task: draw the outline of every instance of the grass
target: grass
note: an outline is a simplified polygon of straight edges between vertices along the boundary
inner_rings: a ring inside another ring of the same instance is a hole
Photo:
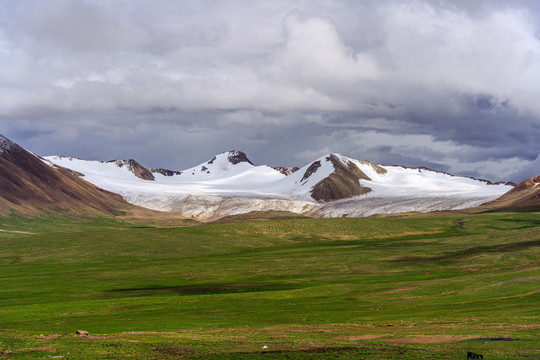
[[[381,359],[465,359],[467,351],[483,354],[485,359],[539,359],[540,267],[540,230],[538,213],[497,213],[417,218],[293,219],[242,222],[190,227],[158,227],[106,218],[80,219],[49,216],[37,218],[8,217],[0,221],[0,240],[0,359],[35,359],[59,356],[72,359],[219,359],[285,358],[292,359],[339,359],[358,358]],[[88,330],[91,336],[75,336],[76,329]]]

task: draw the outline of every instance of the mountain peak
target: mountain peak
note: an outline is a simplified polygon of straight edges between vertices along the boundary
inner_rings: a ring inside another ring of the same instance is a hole
[[[321,201],[328,201],[342,199],[365,194],[371,192],[371,188],[362,185],[359,181],[361,179],[371,181],[373,180],[368,176],[352,161],[338,154],[330,154],[324,159],[332,164],[334,169],[332,173],[312,187],[311,194],[314,199]],[[318,163],[320,168],[320,161],[312,164],[312,166]]]
[[[234,165],[244,162],[245,162],[251,165],[255,165],[247,158],[247,156],[244,152],[236,150],[229,150],[231,151],[224,152],[220,154],[215,156],[210,160],[206,163],[210,165],[214,163],[218,158],[219,157],[226,157],[228,161],[229,162]]]
[[[0,153],[7,151],[9,152],[19,147],[18,145],[12,142],[12,141],[0,134]]]
[[[254,165],[247,157],[247,156],[244,152],[236,150],[232,150],[228,152],[227,151],[228,156],[228,160],[234,165],[235,165],[242,162],[246,162],[252,165]]]

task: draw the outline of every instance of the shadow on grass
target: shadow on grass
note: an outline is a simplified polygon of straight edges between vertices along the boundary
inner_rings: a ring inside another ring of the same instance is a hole
[[[503,218],[498,221],[524,224],[516,229],[519,229],[540,226],[540,219],[512,219]]]
[[[502,244],[487,246],[481,246],[469,248],[463,250],[430,257],[409,256],[394,260],[389,261],[391,262],[429,262],[445,260],[453,260],[462,259],[484,253],[493,253],[514,252],[537,246],[540,246],[540,239],[507,244]]]
[[[472,340],[479,341],[529,341],[531,340],[522,339],[508,338],[504,338],[498,337],[500,338],[482,338],[474,339]]]
[[[105,293],[128,293],[131,295],[137,294],[142,296],[157,295],[165,293],[172,293],[180,295],[198,295],[219,294],[242,293],[270,291],[291,290],[309,287],[309,285],[296,283],[290,284],[239,284],[231,283],[229,284],[201,284],[174,286],[153,286],[132,288],[114,289],[105,291]]]
[[[319,347],[308,349],[278,349],[274,350],[270,349],[257,351],[239,351],[197,354],[195,352],[189,353],[182,349],[174,355],[181,355],[186,359],[203,359],[208,360],[217,359],[221,360],[230,359],[301,359],[381,359],[416,358],[423,358],[427,355],[434,355],[424,349],[411,349],[404,346],[375,344],[364,344],[360,346],[351,346]],[[159,354],[166,353],[171,353],[170,349],[165,348],[155,349]]]

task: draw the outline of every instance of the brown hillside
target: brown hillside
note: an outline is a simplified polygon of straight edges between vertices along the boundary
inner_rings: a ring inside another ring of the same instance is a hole
[[[334,172],[314,186],[311,193],[313,198],[320,201],[327,201],[347,198],[368,193],[372,191],[369,187],[365,187],[360,184],[359,179],[372,180],[352,162],[344,163],[334,155],[330,155],[326,160],[331,161],[335,169]],[[312,166],[316,164],[315,162]]]
[[[521,210],[525,210],[529,209],[533,210],[540,209],[540,175],[537,175],[526,180],[519,184],[496,200],[495,200],[484,205],[486,206],[493,207],[497,209]]]
[[[94,211],[110,214],[118,212],[120,209],[130,207],[120,196],[103,190],[79,178],[67,169],[52,167],[46,164],[35,155],[10,141],[8,146],[0,149],[0,214],[5,214],[12,210],[22,213],[35,213],[41,210],[57,210],[75,212],[83,212]],[[5,143],[7,139],[2,137]]]

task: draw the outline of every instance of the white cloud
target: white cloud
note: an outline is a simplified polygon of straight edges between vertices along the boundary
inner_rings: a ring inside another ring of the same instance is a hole
[[[471,17],[468,13],[450,10],[437,10],[429,5],[416,3],[412,5],[392,5],[387,8],[388,17],[385,22],[387,38],[384,48],[384,55],[392,65],[385,74],[403,84],[418,84],[435,89],[451,89],[458,92],[490,94],[503,99],[510,99],[513,105],[540,115],[540,107],[531,103],[529,98],[531,90],[540,91],[540,83],[531,80],[540,77],[540,41],[535,35],[535,26],[532,18],[523,11],[506,9],[492,12],[478,18]]]
[[[524,165],[538,150],[536,125],[540,120],[540,51],[538,5],[525,1],[444,1],[402,0],[352,1],[304,0],[247,1],[235,0],[202,1],[82,0],[21,1],[0,3],[0,126],[25,122],[24,132],[46,122],[41,131],[51,131],[56,123],[74,129],[68,134],[78,134],[73,142],[92,131],[90,124],[113,127],[116,134],[144,139],[142,131],[131,129],[136,124],[157,136],[167,136],[171,128],[186,132],[195,122],[218,131],[213,139],[233,133],[240,127],[258,143],[275,141],[283,159],[294,147],[303,159],[330,149],[352,156],[364,150],[381,159],[399,159],[397,151],[411,159],[447,166],[459,170],[508,174],[512,166],[497,167],[496,161]],[[288,145],[281,137],[291,139],[281,132],[298,131]],[[167,121],[155,121],[154,113],[167,113]],[[392,154],[373,149],[391,144]],[[468,151],[477,155],[474,159],[451,154],[464,154]],[[347,114],[342,121],[328,121],[343,113]],[[482,158],[489,164],[485,169],[478,166]],[[272,132],[274,138],[265,138],[264,130]],[[357,135],[356,127],[363,127],[364,134]],[[207,136],[201,131],[197,143]]]
[[[283,76],[291,80],[297,80],[301,83],[314,84],[321,83],[326,86],[329,82],[350,84],[364,79],[376,79],[379,75],[378,65],[371,55],[366,53],[354,53],[352,49],[346,46],[338,34],[334,24],[327,19],[306,16],[297,10],[286,16],[283,22],[285,32],[286,42],[275,66],[279,67],[283,72]]]
[[[18,86],[35,89],[37,93],[48,93],[47,97],[37,96],[31,91],[21,93],[28,101],[15,101],[0,107],[0,113],[6,114],[32,103],[39,107],[58,107],[69,111],[124,108],[173,108],[187,110],[235,109],[242,108],[271,111],[312,110],[345,111],[384,108],[390,103],[410,107],[429,100],[426,96],[444,97],[445,92],[488,94],[523,111],[540,115],[536,94],[540,89],[540,41],[535,35],[535,22],[525,11],[504,9],[492,11],[478,18],[455,8],[440,9],[419,1],[403,2],[383,2],[358,14],[357,22],[365,21],[374,13],[379,14],[375,37],[379,40],[360,50],[355,50],[343,40],[355,34],[343,34],[331,16],[343,21],[342,9],[339,3],[318,5],[328,13],[327,17],[290,9],[293,5],[306,6],[300,1],[281,1],[272,6],[254,2],[242,10],[234,10],[229,6],[235,2],[219,2],[207,9],[194,4],[186,9],[187,15],[182,15],[177,6],[149,7],[145,3],[97,2],[54,0],[46,3],[34,2],[27,18],[10,28],[11,38],[5,35],[0,56],[5,64],[2,79],[17,72]],[[369,29],[364,28],[361,37],[369,37]],[[148,20],[141,16],[147,12]],[[15,89],[10,95],[17,97]],[[343,29],[353,28],[344,24]]]

